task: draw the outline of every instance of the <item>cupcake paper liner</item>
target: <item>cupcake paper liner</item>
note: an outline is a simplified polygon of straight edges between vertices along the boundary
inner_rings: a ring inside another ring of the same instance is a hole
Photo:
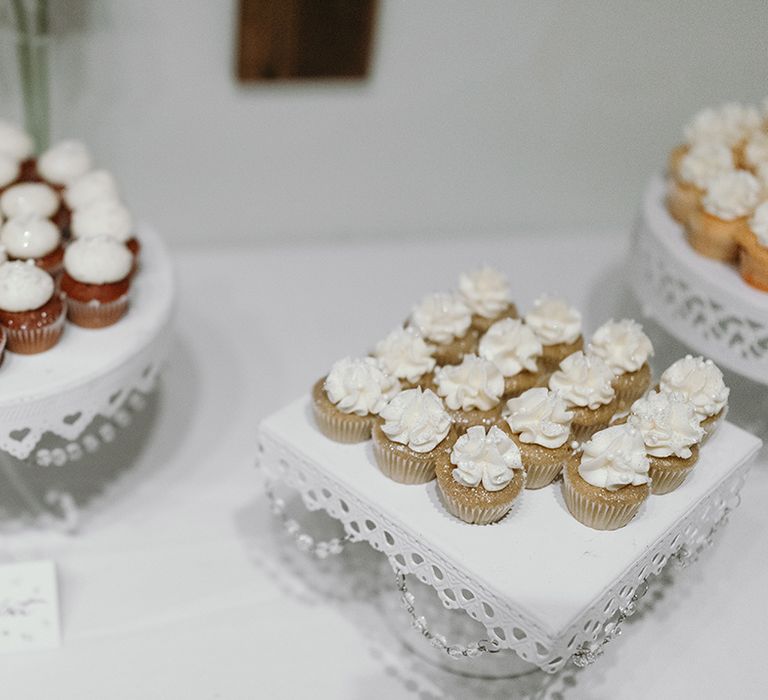
[[[79,301],[66,296],[68,309],[67,314],[70,321],[76,325],[87,328],[100,328],[112,325],[121,319],[128,309],[129,295],[125,294],[116,300],[109,302],[90,301],[86,302]]]
[[[510,511],[514,501],[504,504],[491,507],[473,506],[468,506],[457,502],[451,499],[441,490],[442,497],[445,507],[451,514],[465,522],[470,524],[485,525],[499,521]]]
[[[728,406],[726,405],[721,411],[720,413],[703,420],[700,424],[703,429],[704,429],[705,433],[701,441],[702,445],[714,435],[717,431],[728,412]]]
[[[567,479],[563,479],[563,494],[566,505],[573,517],[586,526],[599,530],[613,530],[618,529],[628,524],[638,511],[642,502],[622,505],[611,505],[592,500],[575,490]]]
[[[6,328],[7,342],[7,349],[11,352],[22,354],[35,354],[46,351],[56,345],[60,338],[63,331],[66,315],[66,305],[59,317],[51,324],[37,328],[17,329]]]
[[[526,476],[525,489],[538,489],[548,485],[559,475],[563,467],[562,461],[561,463],[547,464],[526,465]]]
[[[587,441],[597,432],[609,426],[609,422],[586,425],[582,425],[574,422],[571,425],[571,439],[577,441],[575,442],[583,443]]]
[[[345,414],[335,409],[322,410],[317,404],[313,402],[313,411],[318,427],[322,433],[334,441],[342,443],[357,443],[367,441],[371,436],[371,429],[373,422],[373,418],[364,420],[352,420],[360,417],[353,414]]]
[[[649,471],[649,475],[651,479],[651,493],[655,495],[663,495],[675,490],[684,482],[694,467],[694,464],[687,468],[682,468],[670,469],[654,465],[652,460]]]
[[[391,448],[388,444],[389,439],[375,426],[372,432],[374,456],[381,472],[386,476],[396,482],[409,485],[427,483],[435,478],[435,462],[434,455],[427,453],[423,455],[411,456],[401,450]]]

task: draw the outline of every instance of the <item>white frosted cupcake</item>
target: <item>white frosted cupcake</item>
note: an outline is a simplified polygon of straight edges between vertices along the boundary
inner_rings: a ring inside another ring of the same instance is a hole
[[[435,372],[435,382],[438,395],[442,398],[460,435],[472,426],[479,425],[489,427],[498,421],[501,412],[504,387],[504,379],[496,365],[473,354],[466,355],[460,364],[438,368]]]
[[[55,144],[45,151],[37,160],[37,172],[40,177],[57,188],[63,188],[89,171],[92,166],[91,156],[87,148],[82,142],[74,140],[64,140]]]
[[[314,384],[312,392],[313,413],[318,427],[323,434],[335,441],[345,443],[358,443],[369,439],[378,414],[400,389],[399,382],[383,370],[378,360],[369,357],[363,358],[345,357],[334,363],[328,375]]]
[[[526,489],[537,489],[549,484],[559,475],[565,465],[575,457],[570,443],[571,423],[574,414],[569,411],[565,402],[558,394],[549,390],[545,387],[535,387],[518,396],[507,401],[500,426],[509,432],[512,438],[520,450],[526,474]]]
[[[0,154],[3,154],[18,162],[28,158],[34,153],[34,143],[30,135],[16,125],[4,120],[0,120]]]
[[[653,355],[653,347],[651,341],[643,331],[642,326],[633,320],[624,319],[619,321],[610,320],[597,329],[592,338],[588,350],[589,354],[599,357],[604,360],[615,376],[612,383],[618,402],[618,410],[626,409],[649,389],[651,382],[651,370],[647,360]]]
[[[9,258],[16,260],[32,260],[36,265],[55,277],[62,271],[64,252],[59,229],[50,220],[34,216],[25,216],[10,219],[1,226],[0,233],[0,242],[4,247]]]
[[[543,348],[541,359],[541,370],[546,373],[550,373],[556,370],[563,359],[583,348],[582,327],[582,320],[580,312],[567,304],[564,300],[543,296],[535,301],[533,308],[525,317],[525,324],[532,329],[542,344]]]
[[[659,384],[661,392],[670,393],[680,393],[692,403],[705,432],[702,443],[712,436],[726,415],[729,390],[725,385],[723,375],[719,368],[709,359],[688,355],[673,363],[661,376]]]
[[[692,403],[681,394],[653,392],[633,403],[628,423],[639,431],[643,438],[650,464],[651,492],[658,495],[668,493],[679,487],[685,480],[693,469],[699,454],[699,445],[704,435],[704,431],[700,426],[700,422]]]
[[[376,423],[372,430],[374,456],[381,471],[392,480],[405,484],[423,484],[435,478],[435,467],[438,456],[449,451],[455,440],[455,433],[452,422],[439,397],[430,390],[423,391],[418,387],[397,393],[379,413],[382,422]]]
[[[0,206],[6,218],[14,218],[28,216],[36,216],[44,218],[50,218],[57,212],[60,206],[60,200],[58,194],[50,187],[44,183],[24,182],[8,187],[0,196]]]
[[[493,324],[481,338],[477,355],[494,363],[503,375],[505,383],[503,398],[516,396],[539,383],[546,378],[539,366],[539,360],[543,351],[541,343],[533,331],[517,319],[507,318]]]
[[[558,371],[552,374],[549,380],[549,388],[554,391],[558,391],[573,415],[571,426],[572,438],[580,443],[586,441],[596,432],[608,426],[614,414],[618,409],[618,402],[613,385],[614,374],[601,358],[578,351],[563,360]]]
[[[451,451],[438,457],[436,472],[439,492],[448,511],[465,522],[472,524],[489,524],[501,520],[509,511],[525,486],[525,475],[519,450],[510,437],[494,425],[487,432],[483,426],[473,426],[457,440]]]
[[[433,356],[434,348],[411,328],[398,328],[393,331],[385,338],[377,343],[373,354],[381,363],[384,369],[390,374],[398,379],[404,389],[410,389],[420,385],[423,389],[433,388],[433,371],[437,362]]]
[[[563,494],[567,508],[578,521],[594,529],[603,530],[613,530],[626,526],[636,514],[650,493],[649,463],[643,439],[639,431],[628,425],[620,425],[607,428],[598,432],[584,445],[581,460],[570,462],[564,471]]]
[[[465,302],[472,312],[472,327],[482,334],[487,331],[492,324],[504,318],[517,318],[517,309],[511,298],[511,292],[507,278],[500,272],[489,266],[485,266],[460,275],[459,282],[459,291]]]
[[[456,364],[460,362],[463,356],[476,350],[478,334],[471,327],[472,315],[470,309],[459,295],[447,293],[436,293],[426,297],[413,308],[409,323],[423,338],[435,347],[434,356],[438,365]]]
[[[92,204],[103,201],[120,201],[117,185],[113,176],[106,170],[101,169],[91,171],[69,182],[63,194],[65,203],[73,210],[82,209]]]
[[[138,259],[140,252],[140,244],[134,233],[134,223],[130,212],[118,201],[106,198],[93,201],[87,205],[75,210],[72,217],[71,226],[71,234],[75,239],[100,237],[104,236],[126,245],[134,257],[134,268],[138,263]]]

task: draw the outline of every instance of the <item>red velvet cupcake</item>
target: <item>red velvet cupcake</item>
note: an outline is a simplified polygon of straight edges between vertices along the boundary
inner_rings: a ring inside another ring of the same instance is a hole
[[[72,218],[71,231],[73,238],[81,239],[104,236],[126,245],[134,257],[134,271],[138,264],[140,249],[140,243],[133,233],[134,229],[133,221],[130,212],[116,199],[104,198],[93,201],[85,206],[75,210]]]

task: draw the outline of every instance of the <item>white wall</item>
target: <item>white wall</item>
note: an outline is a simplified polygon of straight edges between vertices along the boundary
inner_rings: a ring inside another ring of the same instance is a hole
[[[56,28],[52,54],[54,136],[79,135],[90,143],[102,163],[116,171],[133,208],[176,242],[263,240],[412,235],[449,236],[530,229],[545,231],[572,225],[621,226],[631,221],[643,182],[659,166],[687,117],[701,106],[729,99],[758,100],[768,91],[767,4],[761,1],[736,3],[607,1],[385,0],[381,2],[373,74],[367,83],[238,86],[233,78],[235,3],[210,0],[51,0]],[[0,53],[0,114],[19,116],[8,27],[4,28]]]

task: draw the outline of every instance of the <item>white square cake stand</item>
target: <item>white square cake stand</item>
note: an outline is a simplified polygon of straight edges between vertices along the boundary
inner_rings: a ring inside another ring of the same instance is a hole
[[[650,497],[637,516],[628,526],[613,532],[595,531],[578,523],[566,510],[559,485],[525,492],[505,519],[492,526],[469,526],[450,515],[442,506],[435,482],[409,487],[390,481],[376,468],[370,442],[356,445],[337,444],[321,434],[314,424],[308,396],[265,418],[259,429],[260,465],[272,477],[299,491],[308,510],[322,509],[341,522],[351,540],[364,540],[387,556],[395,571],[411,574],[433,587],[446,607],[463,610],[484,625],[494,648],[514,650],[518,656],[548,672],[558,671],[572,656],[582,654],[607,633],[606,625],[632,607],[635,594],[649,576],[659,573],[671,556],[699,550],[735,504],[753,457],[762,443],[759,439],[726,421],[702,449],[699,462],[688,480],[672,494]]]

